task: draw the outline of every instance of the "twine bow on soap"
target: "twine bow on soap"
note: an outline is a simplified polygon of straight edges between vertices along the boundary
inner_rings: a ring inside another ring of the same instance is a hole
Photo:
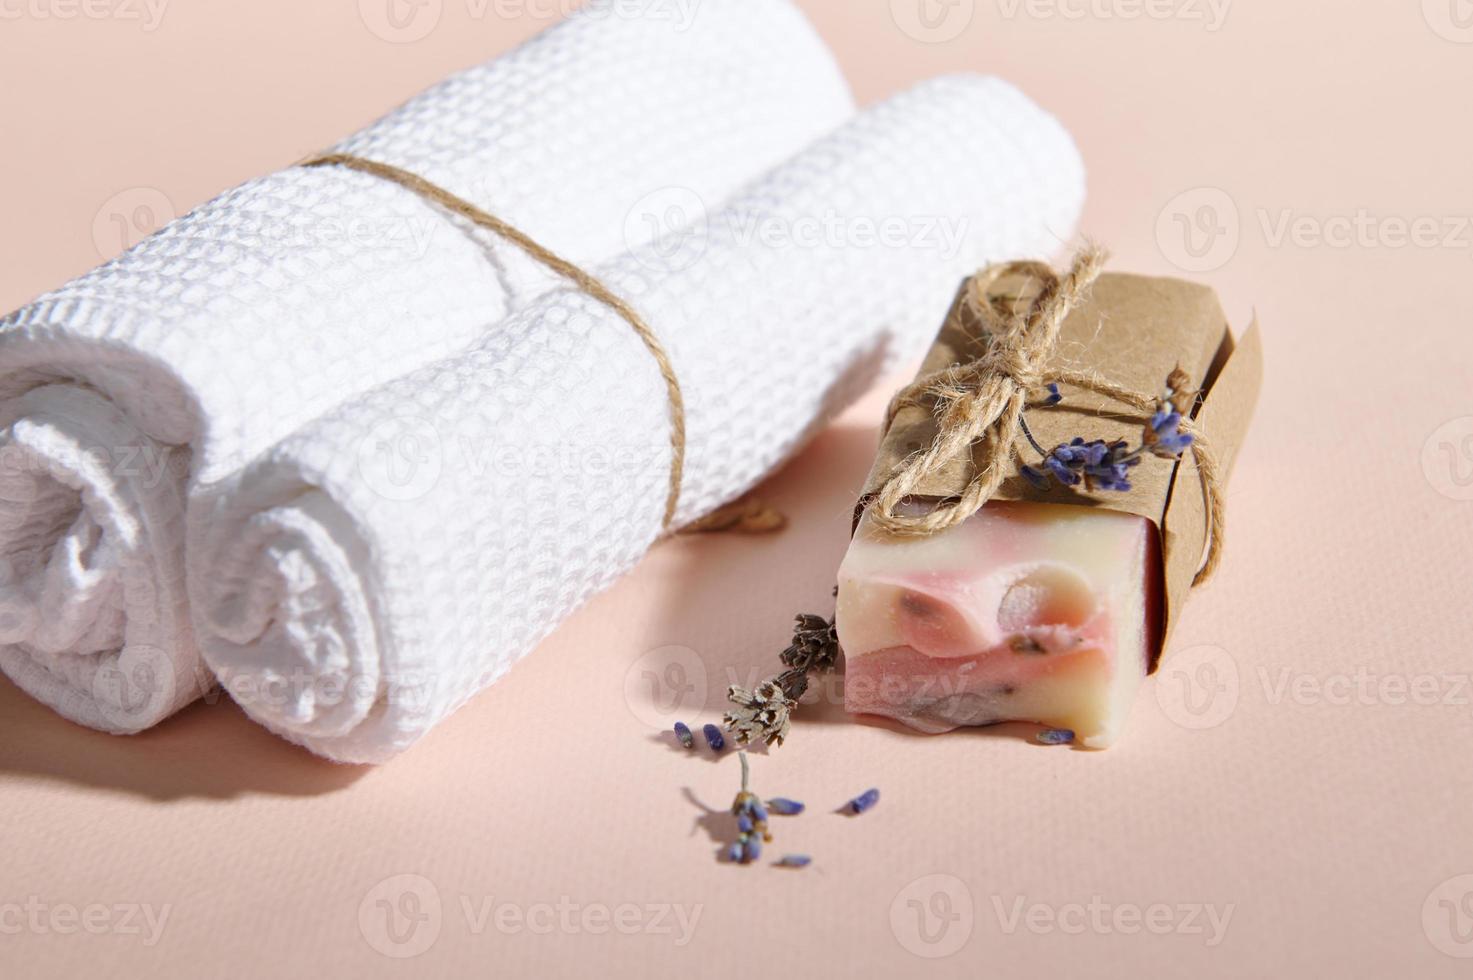
[[[882,485],[869,510],[871,519],[883,530],[898,536],[923,537],[954,527],[976,514],[1001,487],[1018,452],[1019,439],[1026,434],[1025,410],[1053,385],[1069,385],[1113,399],[1149,417],[1157,403],[1157,396],[1132,390],[1085,371],[1050,366],[1064,322],[1100,274],[1106,257],[1102,249],[1091,246],[1081,249],[1063,276],[1044,263],[1028,261],[994,266],[972,278],[965,302],[985,333],[988,347],[982,357],[923,376],[897,394],[890,406],[885,427],[887,432],[897,413],[905,407],[930,406],[936,415],[937,434],[929,447],[911,457]],[[1200,476],[1206,507],[1208,541],[1193,586],[1204,584],[1219,566],[1224,523],[1224,509],[1217,461],[1193,421],[1183,417],[1180,430],[1192,437],[1191,449]],[[957,499],[920,513],[900,513],[900,507],[922,484],[960,456],[980,449],[981,465]],[[1038,284],[1040,294],[1030,303],[1017,303],[1003,314],[988,295],[989,288],[1005,276],[1027,276]]]

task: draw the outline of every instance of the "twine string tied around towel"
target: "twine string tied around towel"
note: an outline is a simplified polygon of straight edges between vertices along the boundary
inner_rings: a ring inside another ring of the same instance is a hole
[[[593,275],[551,251],[514,226],[416,174],[391,165],[345,153],[333,152],[312,156],[299,163],[305,167],[341,166],[397,184],[513,244],[538,262],[574,284],[587,295],[611,309],[629,325],[654,359],[664,384],[669,405],[671,458],[668,487],[663,513],[662,530],[671,532],[679,505],[685,467],[687,444],[685,399],[670,356],[656,334],[634,308]],[[743,533],[765,533],[777,530],[785,523],[780,514],[760,502],[740,501],[720,508],[688,527],[693,531],[722,530]]]

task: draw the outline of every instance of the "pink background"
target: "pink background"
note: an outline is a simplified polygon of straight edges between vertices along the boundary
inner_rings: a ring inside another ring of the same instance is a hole
[[[847,720],[834,706],[805,707],[789,746],[753,761],[757,789],[809,801],[810,814],[778,823],[776,849],[814,855],[804,872],[719,865],[704,808],[724,809],[736,787],[736,761],[674,751],[653,724],[717,718],[725,686],[769,667],[798,609],[824,610],[882,400],[871,397],[763,489],[795,522],[781,538],[709,539],[667,543],[497,685],[399,760],[377,769],[336,768],[272,738],[222,699],[128,740],[83,731],[0,685],[0,973],[6,976],[539,975],[928,974],[955,976],[1186,975],[1467,976],[1473,933],[1472,765],[1473,365],[1468,107],[1473,55],[1466,0],[1235,0],[1220,23],[1205,0],[932,0],[934,33],[918,28],[915,0],[806,0],[866,103],[920,77],[958,68],[998,72],[1019,84],[1073,129],[1092,172],[1085,230],[1111,246],[1120,270],[1195,274],[1217,286],[1236,325],[1261,315],[1269,361],[1260,415],[1231,490],[1227,567],[1181,622],[1166,669],[1142,692],[1125,743],[1105,754],[1037,747],[1022,726],[929,739]],[[0,203],[0,307],[10,308],[120,249],[123,231],[319,149],[449,71],[485,59],[552,21],[567,0],[444,0],[439,21],[421,40],[395,44],[372,33],[354,0],[171,1],[152,31],[133,0],[0,1]],[[696,688],[671,716],[654,704],[645,674],[680,681]],[[152,946],[114,905],[170,910]],[[885,793],[877,810],[851,821],[829,810],[871,784]],[[91,902],[108,907],[102,934],[58,930]],[[1156,915],[1165,934],[1128,930],[1138,915]],[[1232,918],[1216,938],[1205,907]],[[675,910],[699,917],[685,937]]]

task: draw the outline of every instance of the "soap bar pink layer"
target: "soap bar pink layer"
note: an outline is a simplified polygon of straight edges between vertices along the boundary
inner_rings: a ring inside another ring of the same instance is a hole
[[[1006,721],[1029,721],[1074,731],[1080,744],[1103,749],[1118,737],[1149,662],[1159,616],[1159,542],[1152,524],[1139,517],[1087,507],[993,502],[960,526],[928,538],[895,538],[863,518],[840,569],[836,627],[846,660],[845,703],[850,712],[887,716],[929,733]]]

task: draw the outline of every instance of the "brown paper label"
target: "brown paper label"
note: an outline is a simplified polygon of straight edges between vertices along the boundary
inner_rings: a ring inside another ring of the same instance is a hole
[[[1206,286],[1175,279],[1110,273],[1099,276],[1087,298],[1068,314],[1051,367],[1091,371],[1116,384],[1151,395],[1162,391],[1168,374],[1179,364],[1203,392],[1193,415],[1201,433],[1218,458],[1226,481],[1250,421],[1261,383],[1262,357],[1257,323],[1235,342],[1216,294]],[[994,499],[1092,506],[1145,517],[1157,528],[1161,538],[1164,601],[1153,670],[1189,593],[1206,547],[1206,507],[1197,470],[1189,452],[1180,462],[1150,456],[1131,471],[1132,490],[1121,492],[1055,486],[1040,491],[1018,471],[1035,454],[1025,448]],[[1027,424],[1045,449],[1074,438],[1137,441],[1143,421],[1135,411],[1101,395],[1066,387],[1061,405],[1029,409]],[[856,513],[856,523],[865,506],[910,456],[929,446],[937,433],[933,414],[922,406],[900,410],[883,439]],[[921,370],[922,375],[979,358],[988,342],[964,301],[969,286],[965,283]],[[916,499],[944,502],[960,495],[980,464],[978,447],[971,454],[953,460],[917,488]],[[988,293],[1000,302],[1027,302],[1035,284],[1017,276],[998,279]]]

